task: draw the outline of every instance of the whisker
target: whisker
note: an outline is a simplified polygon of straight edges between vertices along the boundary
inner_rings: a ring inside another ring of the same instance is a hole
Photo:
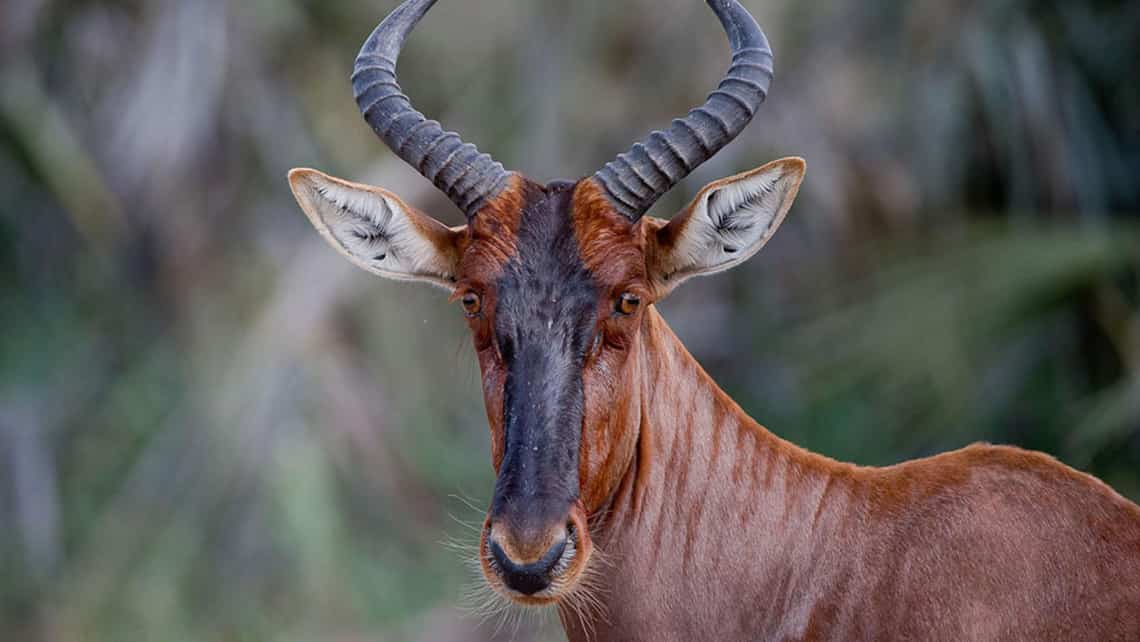
[[[480,507],[477,503],[475,499],[465,495],[460,491],[455,491],[457,492],[448,495],[448,498],[454,499],[481,516],[485,513],[485,508]]]
[[[459,518],[450,512],[446,513],[452,521],[466,529],[477,533],[481,533],[482,529],[481,521],[478,525],[476,523],[463,520]]]

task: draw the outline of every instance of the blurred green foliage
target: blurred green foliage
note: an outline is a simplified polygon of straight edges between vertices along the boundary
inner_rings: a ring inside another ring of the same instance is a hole
[[[347,77],[356,48],[392,2],[104,0],[7,0],[0,16],[0,640],[384,640],[559,639],[550,623],[497,631],[460,611],[470,571],[463,550],[492,485],[479,379],[460,318],[439,292],[367,278],[322,245],[292,201],[283,177],[290,167],[308,165],[391,189],[441,219],[459,221],[455,208],[373,139],[354,108]],[[693,352],[746,409],[780,435],[825,454],[866,464],[885,464],[986,440],[1037,448],[1101,477],[1127,496],[1140,497],[1140,91],[1133,67],[1140,54],[1140,4],[1119,1],[1022,0],[813,3],[747,0],[778,52],[772,96],[745,135],[663,199],[655,213],[668,217],[706,182],[787,154],[806,157],[809,177],[788,222],[762,254],[731,273],[690,283],[661,307]],[[412,38],[401,61],[401,79],[418,106],[508,164],[541,179],[585,174],[701,99],[728,63],[720,28],[697,0],[442,1]]]

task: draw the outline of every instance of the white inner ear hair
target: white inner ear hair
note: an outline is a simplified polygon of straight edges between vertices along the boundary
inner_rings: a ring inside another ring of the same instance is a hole
[[[449,276],[436,248],[415,229],[398,203],[381,194],[344,187],[332,182],[323,182],[315,186],[318,194],[329,204],[321,216],[330,233],[346,252],[366,264],[371,269],[388,276],[407,278],[422,276],[445,278]]]
[[[753,245],[764,241],[773,231],[783,200],[778,184],[784,176],[778,172],[763,172],[746,179],[724,185],[712,191],[705,196],[703,207],[712,238],[708,240],[721,246],[720,251],[727,255],[723,260],[733,260],[738,253],[748,254]]]
[[[680,276],[712,273],[727,269],[746,260],[757,252],[773,234],[780,221],[780,216],[793,176],[776,168],[749,177],[721,185],[705,193],[696,206],[691,223],[685,227],[682,238],[675,251],[674,260],[668,272]]]

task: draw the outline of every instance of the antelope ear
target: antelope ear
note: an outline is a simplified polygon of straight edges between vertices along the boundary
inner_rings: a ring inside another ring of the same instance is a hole
[[[459,256],[459,242],[465,228],[449,228],[433,218],[408,206],[396,195],[380,188],[348,182],[311,169],[293,169],[289,174],[289,181],[295,197],[310,221],[330,244],[353,263],[370,272],[392,279],[425,281],[451,290],[455,278]]]
[[[711,183],[702,189],[690,205],[667,223],[651,220],[647,256],[648,270],[660,298],[685,280],[693,276],[720,272],[743,262],[762,248],[775,232],[790,208],[804,176],[806,165],[801,158],[786,158],[771,162],[757,169]]]

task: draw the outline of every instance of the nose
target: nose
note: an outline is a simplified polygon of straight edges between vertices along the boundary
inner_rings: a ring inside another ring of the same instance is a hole
[[[496,524],[491,527],[489,539],[490,552],[498,567],[497,571],[507,587],[525,595],[532,595],[549,587],[556,574],[556,570],[566,551],[568,543],[568,532],[566,527],[560,526],[547,532],[543,536],[535,538],[531,537],[526,538],[512,537],[510,530]]]

